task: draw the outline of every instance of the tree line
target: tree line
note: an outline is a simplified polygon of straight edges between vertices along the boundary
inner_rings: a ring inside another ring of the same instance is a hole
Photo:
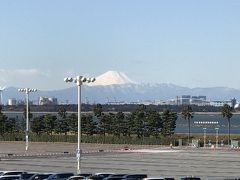
[[[173,135],[176,127],[177,113],[169,109],[164,109],[161,113],[155,110],[147,109],[145,105],[140,105],[133,111],[128,113],[124,113],[121,111],[104,113],[102,104],[98,104],[93,107],[92,113],[81,115],[81,134],[88,136],[99,135],[103,136],[105,142],[105,136],[124,137],[129,137],[133,136],[140,139],[146,137],[168,137]],[[39,116],[33,117],[29,108],[30,132],[39,135],[77,135],[78,120],[77,113],[67,113],[65,106],[59,106],[58,113],[57,115],[47,114]],[[26,107],[23,111],[24,118],[20,121],[13,118],[9,118],[2,113],[2,108],[0,105],[0,136],[16,133],[24,133],[26,128],[25,120],[26,118]],[[181,116],[188,122],[188,143],[190,143],[191,134],[190,123],[191,119],[194,118],[194,112],[191,106],[184,106],[181,112]],[[231,125],[232,109],[229,105],[224,105],[221,109],[222,116],[227,118],[228,124],[228,144],[230,144],[230,136],[231,132],[230,129]]]
[[[110,135],[118,137],[123,136],[129,136],[135,135],[139,138],[152,136],[157,137],[160,135],[169,136],[173,134],[176,126],[177,114],[168,110],[166,110],[161,113],[154,111],[150,110],[146,111],[146,109],[144,105],[139,106],[134,112],[126,114],[122,112],[108,113],[103,113],[102,104],[97,104],[93,109],[93,114],[86,114],[81,116],[81,133],[90,136],[97,134],[103,135],[103,137]],[[54,116],[49,114],[33,118],[31,122],[31,131],[39,135],[43,133],[52,134],[52,133],[59,134],[77,134],[77,116],[75,113],[67,114],[65,107],[61,107],[58,111],[58,116]]]
[[[31,110],[35,112],[57,112],[60,107],[63,106],[67,111],[76,112],[77,110],[77,104],[70,104],[68,105],[31,105]],[[101,104],[104,112],[133,112],[137,109],[139,105],[137,104],[118,104],[120,105],[114,104]],[[146,105],[146,110],[154,110],[159,112],[163,112],[166,108],[174,112],[180,113],[185,106],[186,105]],[[203,106],[191,105],[192,108],[194,112],[220,112],[221,108],[220,107],[208,106]],[[23,111],[25,107],[25,105],[10,106],[5,105],[7,106],[3,106],[3,110],[6,111]],[[92,109],[97,105],[95,104],[87,104],[83,103],[81,107],[84,112],[92,111]]]
[[[146,110],[146,107],[143,105],[138,106],[136,110],[130,113],[116,112],[104,113],[103,108],[101,104],[98,104],[92,109],[93,113],[81,115],[81,133],[85,135],[91,136],[95,134],[99,134],[104,136],[109,135],[118,137],[123,136],[136,136],[139,138],[152,136],[157,137],[161,135],[165,137],[166,136],[171,136],[174,132],[176,125],[177,113],[167,109],[160,113],[154,110]],[[50,135],[55,134],[62,134],[66,135],[71,134],[77,134],[77,113],[68,113],[63,105],[59,107],[57,115],[47,114],[35,117],[33,117],[29,109],[30,131],[38,135],[46,134]],[[2,109],[0,109],[0,118],[1,136],[7,133],[21,132],[25,132],[25,127],[24,120],[19,123],[13,118],[9,118],[2,113]],[[24,108],[24,117],[26,117],[26,111]]]

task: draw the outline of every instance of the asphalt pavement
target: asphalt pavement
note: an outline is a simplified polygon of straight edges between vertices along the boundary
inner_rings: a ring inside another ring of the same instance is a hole
[[[187,176],[197,176],[203,179],[222,179],[227,178],[240,177],[240,158],[239,160],[240,152],[238,149],[229,149],[225,148],[221,149],[193,148],[194,147],[182,148],[174,147],[171,149],[170,147],[152,146],[111,145],[93,144],[82,144],[83,151],[81,158],[81,172],[88,173],[104,172],[127,173],[146,173],[150,177],[175,177],[176,179]],[[54,143],[31,143],[29,147],[29,151],[25,152],[24,142],[0,142],[0,170],[21,170],[37,172],[76,172],[77,160],[75,154],[76,144]]]

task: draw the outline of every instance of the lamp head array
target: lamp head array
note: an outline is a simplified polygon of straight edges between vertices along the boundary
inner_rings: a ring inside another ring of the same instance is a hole
[[[36,92],[37,90],[37,89],[23,88],[17,90],[20,92],[27,92],[25,93],[32,92]]]
[[[29,92],[36,92],[38,90],[36,89],[28,89]]]
[[[84,82],[89,83],[93,82],[97,79],[93,78],[87,78],[82,76],[78,76],[75,78],[70,77],[64,78],[64,81],[68,83],[72,82],[77,83],[79,82],[84,83]]]
[[[93,78],[87,78],[87,81],[88,83],[93,82],[97,79]]]

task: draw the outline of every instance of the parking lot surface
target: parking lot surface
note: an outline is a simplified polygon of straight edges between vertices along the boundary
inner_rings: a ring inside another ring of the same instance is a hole
[[[157,146],[142,146],[120,145],[85,144],[82,144],[83,152],[81,158],[81,172],[88,173],[104,172],[125,173],[146,173],[150,177],[175,177],[176,179],[187,176],[197,176],[203,179],[222,179],[227,178],[240,177],[240,158],[239,160],[240,151],[227,149],[213,149],[187,148],[173,148]],[[76,144],[54,143],[31,143],[28,153],[24,152],[25,146],[24,142],[0,142],[0,170],[21,170],[37,172],[76,172],[76,168],[77,162],[75,154]]]

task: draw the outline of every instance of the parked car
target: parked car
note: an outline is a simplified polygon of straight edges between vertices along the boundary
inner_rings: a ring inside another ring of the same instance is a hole
[[[67,179],[68,180],[82,180],[87,178],[83,176],[75,175],[77,176],[72,176]]]
[[[79,173],[81,174],[77,174],[77,176],[81,176],[88,177],[92,176],[92,173]]]
[[[142,180],[165,180],[165,178],[161,177],[153,177],[149,178],[145,178]]]
[[[201,178],[197,177],[183,177],[185,178],[181,178],[181,180],[201,180]]]
[[[103,176],[105,178],[106,177],[110,177],[108,176],[112,175],[116,173],[106,173],[102,172],[104,173],[95,173],[95,175],[99,176]]]
[[[114,174],[115,173],[96,173],[93,175],[88,177],[88,179],[93,180],[102,180],[107,177]]]
[[[27,172],[19,171],[3,171],[2,173],[1,171],[0,178],[1,176],[10,175],[20,175],[24,173],[25,173]]]
[[[27,180],[41,180],[46,179],[51,175],[53,174],[47,173],[38,173],[34,175]]]
[[[23,180],[27,180],[36,174],[37,173],[31,172],[26,172],[28,173],[23,173],[20,175],[20,179]]]
[[[147,174],[128,174],[122,177],[123,179],[132,180],[141,180],[145,178],[147,178]]]
[[[107,177],[108,178],[114,178],[112,177],[117,178],[121,177],[121,178],[125,176],[125,175],[129,175],[127,174],[112,174]]]
[[[104,178],[104,180],[120,180],[125,179],[123,177],[128,174],[113,174],[111,175],[107,176],[109,177]]]
[[[20,175],[4,175],[0,177],[0,180],[19,180],[20,179]]]
[[[86,179],[91,180],[103,180],[105,177],[102,175],[93,175],[91,176],[90,176]]]
[[[107,177],[102,180],[124,180],[124,178],[122,177]]]
[[[49,180],[65,180],[72,176],[74,176],[74,174],[72,173],[56,173],[51,175],[46,179]]]

